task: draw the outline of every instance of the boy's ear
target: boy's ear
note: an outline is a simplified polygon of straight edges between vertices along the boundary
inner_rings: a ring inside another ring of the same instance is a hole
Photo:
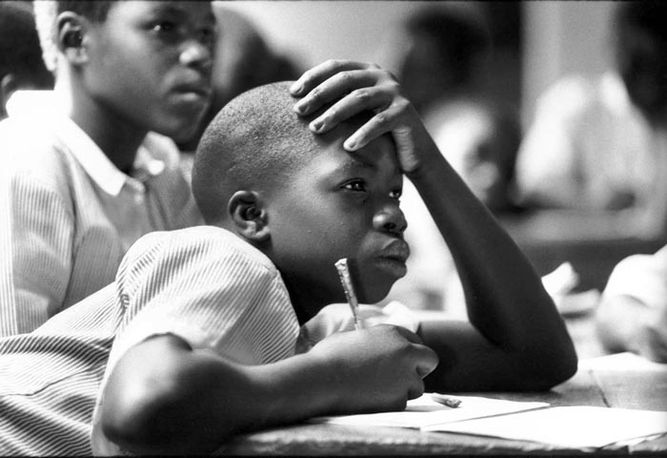
[[[80,64],[86,62],[88,57],[86,44],[87,40],[87,23],[85,19],[79,15],[70,11],[65,11],[58,16],[57,23],[57,45],[60,51],[66,56],[68,61],[74,64]]]
[[[268,222],[268,216],[264,204],[256,192],[243,190],[235,192],[228,202],[228,212],[233,225],[237,232],[249,241],[256,242],[263,242],[269,239],[270,233]]]

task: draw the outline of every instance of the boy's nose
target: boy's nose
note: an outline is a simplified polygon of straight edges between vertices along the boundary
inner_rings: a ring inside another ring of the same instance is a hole
[[[402,236],[407,227],[407,221],[406,221],[403,213],[397,205],[392,204],[384,207],[381,211],[377,212],[373,220],[373,223],[376,229],[387,232],[396,236]]]
[[[203,44],[196,40],[190,40],[183,48],[180,54],[180,63],[187,66],[196,66],[202,68],[200,69],[209,70],[212,66],[212,51],[209,46]]]

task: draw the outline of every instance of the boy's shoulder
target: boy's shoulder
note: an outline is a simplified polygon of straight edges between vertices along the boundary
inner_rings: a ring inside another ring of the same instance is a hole
[[[273,276],[278,273],[277,269],[270,259],[260,251],[228,230],[216,226],[202,225],[177,230],[153,232],[143,236],[129,249],[124,259],[124,263],[130,265],[134,263],[142,264],[144,259],[151,259],[161,264],[180,265],[194,262],[209,263],[232,263],[250,265]]]
[[[46,155],[45,150],[51,150],[55,148],[57,143],[57,138],[52,125],[46,125],[46,118],[38,117],[19,116],[11,117],[11,116],[0,121],[0,140],[3,146],[4,154],[28,153],[32,151],[36,153]]]
[[[0,121],[0,145],[2,145],[3,167],[6,173],[12,175],[23,174],[31,176],[45,183],[51,183],[53,179],[57,181],[67,175],[65,171],[71,162],[64,150],[52,126],[46,126],[43,118],[10,117]]]

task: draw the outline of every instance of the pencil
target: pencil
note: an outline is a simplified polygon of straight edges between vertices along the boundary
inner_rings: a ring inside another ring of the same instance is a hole
[[[438,393],[430,393],[429,395],[431,399],[438,403],[446,406],[452,408],[456,408],[460,406],[462,402],[461,400],[453,396],[446,395]]]
[[[359,306],[356,294],[354,289],[347,258],[343,258],[335,262],[335,266],[338,272],[340,280],[353,316],[354,326],[356,330],[362,329],[362,325],[359,316]]]

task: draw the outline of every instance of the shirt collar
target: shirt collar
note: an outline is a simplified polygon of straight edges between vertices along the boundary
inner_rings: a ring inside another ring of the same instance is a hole
[[[146,139],[138,149],[131,175],[127,175],[119,170],[87,134],[73,121],[64,112],[62,102],[54,91],[16,91],[9,100],[7,104],[7,110],[10,117],[27,116],[49,117],[54,123],[56,134],[65,144],[93,181],[106,193],[116,197],[127,182],[136,180],[143,182],[162,173],[166,166],[164,162],[153,157],[146,145]]]

